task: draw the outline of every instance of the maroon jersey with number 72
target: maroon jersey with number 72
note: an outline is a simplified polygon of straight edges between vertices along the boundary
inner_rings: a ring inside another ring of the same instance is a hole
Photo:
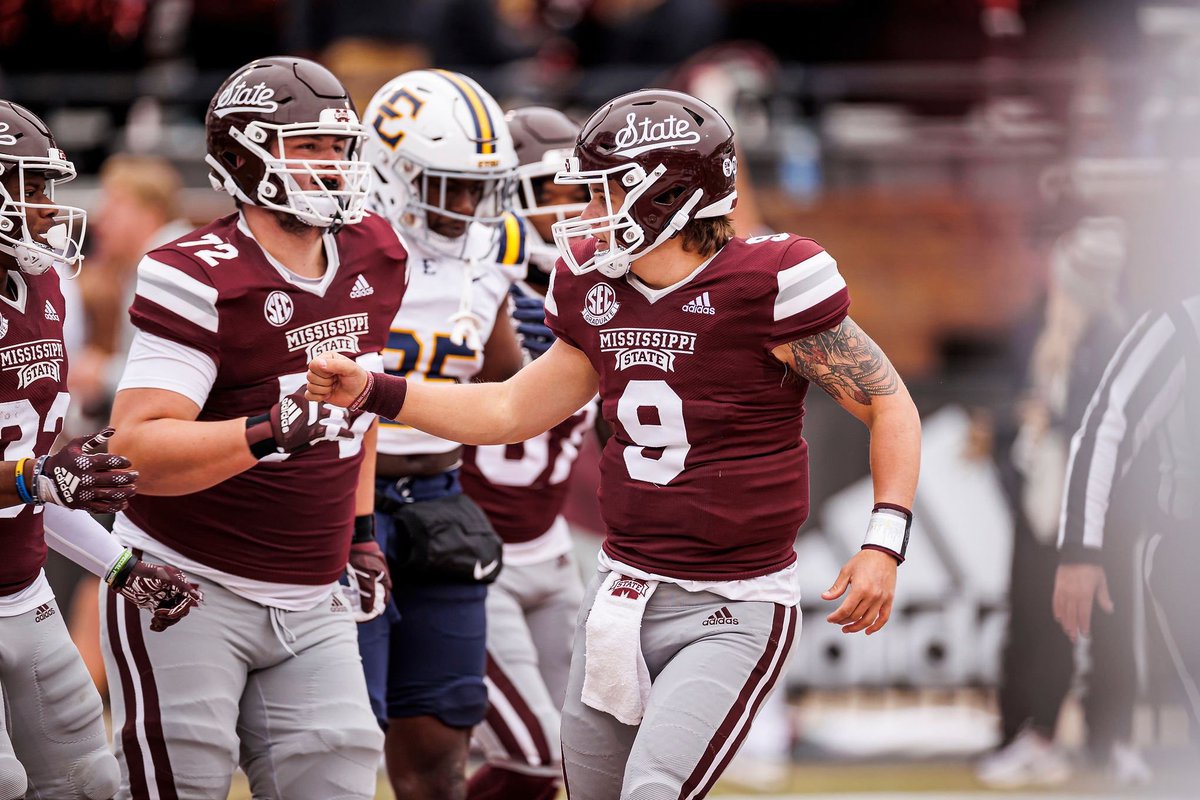
[[[303,386],[308,362],[319,353],[335,351],[354,358],[381,351],[406,286],[407,253],[389,224],[374,214],[325,238],[328,267],[321,282],[300,284],[262,250],[239,215],[234,213],[148,254],[139,266],[136,294],[129,314],[140,330],[198,349],[217,362],[217,376],[197,419],[221,420],[264,413],[283,396]],[[362,439],[373,415],[353,416],[354,439],[318,443],[293,454],[269,456],[250,469],[208,489],[183,496],[136,496],[125,512],[132,523],[183,555],[234,575],[282,583],[321,585],[341,576],[348,559]]]

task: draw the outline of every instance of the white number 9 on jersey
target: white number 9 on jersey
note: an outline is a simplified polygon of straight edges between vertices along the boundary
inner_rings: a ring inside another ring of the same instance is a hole
[[[623,454],[628,473],[632,479],[665,486],[684,470],[686,458],[691,448],[684,421],[682,400],[666,382],[661,380],[631,380],[617,403],[617,417],[633,444],[626,446]],[[639,414],[640,408],[654,408],[659,420],[655,423],[643,422]],[[658,458],[650,458],[644,451],[649,448],[662,449]]]

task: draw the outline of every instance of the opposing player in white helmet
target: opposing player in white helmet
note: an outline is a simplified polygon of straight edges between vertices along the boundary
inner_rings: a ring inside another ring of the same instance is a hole
[[[524,239],[521,221],[506,211],[518,158],[498,104],[471,77],[443,70],[418,70],[397,76],[374,95],[363,117],[369,136],[363,152],[376,173],[370,203],[404,237],[410,253],[410,280],[402,312],[395,318],[384,354],[386,371],[415,381],[436,382],[504,379],[521,367],[522,355],[508,315],[509,287],[524,274]],[[498,576],[502,544],[482,511],[462,493],[459,479],[462,445],[383,420],[377,446],[376,533],[396,577],[395,612],[360,628],[360,645],[375,712],[387,725],[387,769],[398,797],[456,800],[465,797],[465,766],[470,730],[485,718],[488,696],[484,678],[486,586]]]

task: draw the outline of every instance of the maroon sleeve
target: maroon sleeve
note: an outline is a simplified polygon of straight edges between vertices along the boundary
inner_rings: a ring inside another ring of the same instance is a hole
[[[772,324],[767,343],[768,349],[833,328],[847,316],[850,302],[849,292],[834,259],[814,240],[789,235],[785,240],[766,242],[779,250],[773,291]]]
[[[577,349],[582,350],[575,336],[571,334],[570,325],[574,318],[569,312],[572,306],[573,284],[577,279],[566,266],[561,257],[556,263],[547,292],[545,307],[545,322],[557,338]]]
[[[185,253],[169,246],[147,254],[139,264],[135,296],[129,311],[132,323],[140,330],[201,351],[220,364],[220,351],[218,329],[217,291],[205,269]]]

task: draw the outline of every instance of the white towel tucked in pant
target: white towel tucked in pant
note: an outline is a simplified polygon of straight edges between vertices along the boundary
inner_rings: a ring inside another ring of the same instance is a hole
[[[658,585],[658,581],[629,578],[611,571],[600,586],[585,625],[585,673],[581,700],[589,707],[609,714],[626,725],[636,725],[641,722],[651,687],[650,675],[641,651],[640,632],[642,617],[649,599]]]

